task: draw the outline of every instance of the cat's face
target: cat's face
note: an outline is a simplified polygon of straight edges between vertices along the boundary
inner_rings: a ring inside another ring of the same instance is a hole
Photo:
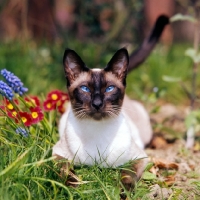
[[[81,58],[77,55],[75,51],[68,49],[65,52],[63,59],[64,68],[67,81],[67,85],[72,107],[74,113],[77,118],[81,119],[90,118],[96,120],[100,120],[104,118],[113,117],[118,115],[120,111],[122,104],[124,96],[126,83],[126,77],[129,58],[127,50],[123,48],[117,51],[104,69],[91,69],[87,68]]]

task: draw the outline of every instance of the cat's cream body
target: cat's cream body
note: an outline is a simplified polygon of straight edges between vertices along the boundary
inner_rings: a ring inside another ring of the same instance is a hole
[[[126,82],[127,73],[138,66],[149,54],[157,42],[166,24],[170,23],[167,16],[160,16],[156,22],[155,26],[151,34],[133,54],[129,57],[127,50],[124,48],[120,49],[116,52],[108,63],[104,69],[92,69],[88,68],[81,58],[74,50],[66,49],[63,58],[63,63],[67,84],[68,92],[70,99],[70,106],[63,115],[60,121],[59,130],[60,138],[53,148],[53,155],[60,159],[65,158],[69,161],[72,161],[76,164],[81,164],[92,165],[97,164],[103,167],[117,167],[131,161],[137,160],[130,169],[136,173],[130,173],[129,169],[125,174],[129,173],[129,178],[123,178],[123,182],[126,188],[136,180],[140,178],[148,160],[144,149],[145,145],[149,143],[152,137],[152,132],[148,114],[140,103],[129,99],[125,94]]]
[[[150,140],[152,136],[152,132],[148,115],[142,105],[138,102],[129,99],[126,95],[125,97],[121,111],[119,115],[113,118],[105,119],[98,121],[87,119],[77,119],[74,115],[70,105],[68,109],[63,115],[60,121],[59,127],[60,139],[54,147],[53,150],[53,155],[58,155],[69,160],[74,160],[75,164],[84,164],[91,165],[98,164],[104,167],[114,167],[122,165],[128,162],[128,161],[147,157],[144,151],[144,147]]]

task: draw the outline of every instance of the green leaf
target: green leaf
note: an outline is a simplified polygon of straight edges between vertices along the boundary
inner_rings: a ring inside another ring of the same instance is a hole
[[[193,111],[188,114],[185,119],[185,124],[187,128],[190,128],[191,126],[195,126],[200,124],[200,110],[195,110],[197,111]]]
[[[185,52],[185,55],[190,57],[192,59],[194,63],[199,63],[200,61],[200,54],[199,54],[195,51],[196,50],[192,48],[188,48]]]
[[[191,23],[196,23],[197,21],[195,18],[189,15],[183,15],[179,13],[175,15],[170,18],[170,22],[181,21],[185,20],[188,21],[193,22]]]
[[[22,164],[26,159],[28,154],[33,147],[32,145],[32,147],[28,149],[23,153],[20,155],[19,156],[16,160],[3,170],[0,173],[0,177],[3,177],[4,178],[8,176],[8,175],[10,176],[16,171],[17,171]]]
[[[181,78],[179,77],[173,77],[165,75],[163,75],[162,78],[164,81],[169,82],[180,82],[181,80]]]
[[[153,165],[153,163],[151,161],[150,164],[149,162],[145,168],[146,171],[150,170]]]
[[[156,175],[151,173],[147,171],[146,170],[143,174],[142,178],[145,180],[152,180],[156,179]]]

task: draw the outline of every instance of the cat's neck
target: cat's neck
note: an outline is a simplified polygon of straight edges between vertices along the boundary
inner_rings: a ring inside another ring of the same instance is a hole
[[[121,120],[123,116],[121,112],[120,112],[118,116],[109,117],[100,119],[101,120],[96,120],[92,118],[80,118],[76,117],[76,115],[74,113],[72,108],[69,110],[68,119],[69,120],[73,123],[77,125],[82,125],[87,127],[94,126],[92,127],[99,126],[106,126],[117,122],[117,121]]]

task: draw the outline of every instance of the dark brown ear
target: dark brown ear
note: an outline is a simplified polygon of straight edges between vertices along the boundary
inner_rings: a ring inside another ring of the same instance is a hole
[[[86,72],[89,71],[89,67],[88,69],[85,64],[80,57],[75,51],[70,49],[66,49],[63,58],[63,64],[65,72],[65,74],[67,81],[67,85],[69,86],[82,72]]]
[[[107,72],[111,72],[116,75],[116,77],[122,80],[125,78],[126,78],[127,70],[129,62],[129,56],[127,50],[124,48],[120,49],[114,54],[114,55],[109,62],[104,70]]]

